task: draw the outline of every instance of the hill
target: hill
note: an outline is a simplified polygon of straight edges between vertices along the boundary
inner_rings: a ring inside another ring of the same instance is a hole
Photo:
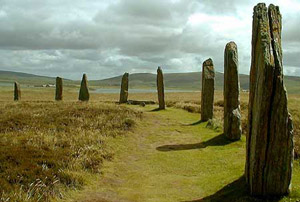
[[[171,89],[192,90],[201,90],[201,84],[202,72],[190,72],[188,73],[168,73],[164,74],[165,88]],[[39,76],[37,75],[24,73],[7,71],[0,71],[0,83],[11,83],[17,81],[23,84],[32,85],[53,84],[56,82],[54,77]],[[130,88],[156,88],[156,75],[149,73],[137,73],[129,75],[129,84]],[[90,86],[98,87],[115,87],[119,89],[122,75],[110,78],[101,80],[90,80],[89,82]],[[289,76],[285,76],[285,82],[288,92],[292,94],[295,93],[300,93],[300,77]],[[216,74],[215,85],[217,90],[223,90],[223,85],[224,77],[223,73],[217,72]],[[241,89],[247,90],[249,87],[249,75],[240,74],[240,81]],[[79,85],[80,81],[64,79],[64,85]]]
[[[11,83],[17,81],[22,84],[33,85],[53,84],[55,84],[55,78],[53,77],[41,76],[32,74],[17,72],[8,71],[4,71],[0,70],[0,83]],[[74,81],[66,79],[65,78],[65,82],[68,84],[70,84],[74,83]]]
[[[202,74],[201,72],[191,72],[187,73],[170,73],[164,74],[165,87],[171,89],[182,89],[197,90],[201,90]],[[129,84],[130,88],[156,88],[156,75],[149,73],[137,73],[129,75]],[[94,81],[90,81],[90,84],[95,86],[110,87],[119,87],[122,76],[113,77],[108,79]],[[289,93],[300,93],[300,77],[285,76],[285,83]],[[217,71],[215,81],[215,86],[217,90],[223,90],[224,74]],[[249,75],[240,74],[240,81],[241,89],[247,90],[249,87]]]
[[[164,74],[164,82],[166,88],[183,89],[189,89],[200,90],[201,88],[202,72],[190,72],[188,73],[170,73]],[[142,87],[147,88],[156,88],[156,75],[149,73],[137,73],[135,74],[131,74],[129,78],[129,84],[131,88],[138,88]],[[121,77],[123,76],[119,76],[115,77],[102,80],[95,81],[91,81],[90,83],[97,86],[114,86],[116,87],[120,85]],[[223,89],[223,74],[216,72],[216,89]],[[248,81],[242,82],[242,86],[248,89]],[[242,78],[250,78],[246,75],[241,75]]]

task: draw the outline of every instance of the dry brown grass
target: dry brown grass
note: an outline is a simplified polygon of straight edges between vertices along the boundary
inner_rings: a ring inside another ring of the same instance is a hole
[[[183,92],[181,93],[166,93],[165,98],[167,107],[171,107],[180,108],[189,111],[189,112],[200,113],[201,109],[201,92]],[[24,88],[22,94],[22,100],[35,101],[45,101],[54,100],[54,88]],[[290,94],[289,97],[289,108],[293,118],[295,134],[295,138],[296,142],[299,142],[299,150],[297,144],[295,149],[300,151],[300,103],[300,94]],[[215,100],[214,117],[222,128],[223,120],[223,91],[215,91]],[[247,125],[248,101],[248,93],[243,92],[240,99],[242,115],[242,126],[244,133],[246,133]],[[119,99],[119,94],[91,94],[91,102],[117,102]],[[157,102],[157,93],[139,93],[131,94],[129,91],[129,99],[136,100],[151,100]],[[70,88],[64,88],[64,100],[69,101],[78,101],[78,89]],[[13,99],[13,93],[12,88],[5,87],[1,89],[0,100],[6,101]]]
[[[123,134],[127,131],[134,125],[135,121],[141,117],[141,113],[125,107],[112,104],[96,103],[66,102],[24,101],[15,103],[2,101],[0,108],[0,183],[1,190],[0,195],[0,201],[47,201],[53,197],[60,197],[64,189],[75,189],[81,187],[85,182],[85,175],[99,173],[103,160],[112,158],[113,154],[113,150],[106,144],[107,140]]]
[[[195,113],[200,113],[201,109],[201,92],[184,92],[180,93],[166,93],[165,98],[167,107],[172,107],[179,108]],[[294,126],[296,146],[296,151],[300,151],[300,94],[290,94],[289,97],[289,109],[291,114],[292,114]],[[22,94],[22,100],[33,101],[45,101],[54,100],[54,88],[24,88]],[[221,128],[223,124],[223,91],[215,91],[215,99],[214,118]],[[243,92],[240,99],[242,115],[242,123],[243,133],[246,134],[247,125],[248,103],[248,93]],[[119,99],[119,94],[91,94],[91,102],[117,102]],[[136,100],[151,100],[157,102],[157,93],[139,93],[131,94],[129,91],[129,99]],[[78,101],[78,89],[70,88],[64,88],[64,101]],[[5,101],[13,99],[13,93],[12,88],[4,87],[0,89],[1,92],[0,97],[0,102],[5,100]]]
[[[44,201],[54,196],[60,196],[62,190],[66,188],[77,188],[84,184],[84,173],[92,173],[99,172],[103,160],[112,158],[113,151],[107,147],[106,142],[107,138],[121,135],[128,130],[141,115],[139,113],[121,106],[110,104],[119,100],[119,94],[92,94],[89,104],[77,102],[78,96],[78,90],[73,88],[64,88],[64,102],[54,102],[54,88],[22,88],[22,102],[13,102],[13,88],[2,87],[0,93],[0,186],[4,192],[0,193],[0,201],[4,201],[9,198],[21,201],[27,199]],[[201,92],[192,93],[169,93],[165,94],[167,106],[183,109],[195,113],[200,113]],[[300,154],[300,95],[289,95],[289,108],[293,118],[295,134],[295,145],[296,155]],[[215,91],[215,98],[214,119],[212,125],[214,129],[222,129],[223,123],[223,95],[222,91]],[[244,134],[247,128],[247,113],[248,93],[241,93],[242,123]],[[150,100],[157,101],[157,93],[138,93],[129,95],[129,99],[138,100]]]

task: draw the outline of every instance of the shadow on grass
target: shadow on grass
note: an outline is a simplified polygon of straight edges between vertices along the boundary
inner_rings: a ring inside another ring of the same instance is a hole
[[[197,143],[193,144],[185,144],[169,145],[165,145],[157,147],[156,149],[159,151],[167,152],[168,151],[175,151],[186,150],[199,149],[204,148],[210,146],[224,146],[229,144],[233,142],[229,140],[224,136],[226,135],[223,134],[219,134],[221,135],[216,136],[211,139],[204,142]]]
[[[155,112],[165,110],[165,109],[156,108],[149,111],[150,112]]]
[[[205,122],[206,121],[199,120],[199,121],[189,124],[185,124],[185,126],[195,126]]]
[[[246,182],[244,176],[243,176],[238,179],[222,188],[222,189],[218,191],[214,194],[203,198],[190,201],[181,201],[184,202],[268,202],[277,202],[281,200],[279,199],[261,199],[252,197],[248,195]]]

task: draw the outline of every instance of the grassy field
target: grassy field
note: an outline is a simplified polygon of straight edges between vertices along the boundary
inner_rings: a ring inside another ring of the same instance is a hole
[[[17,103],[7,102],[2,101],[0,108],[0,183],[1,190],[0,195],[0,201],[47,201],[54,197],[62,197],[65,189],[79,189],[88,181],[88,177],[101,171],[101,166],[104,160],[112,159],[113,151],[106,143],[108,139],[122,135],[133,127],[137,119],[141,117],[140,113],[125,107],[121,107],[110,104],[67,102],[25,101]]]
[[[216,91],[215,100],[214,119],[209,123],[196,124],[200,117],[200,92],[190,93],[166,93],[166,102],[169,110],[157,112],[150,112],[157,106],[121,106],[113,104],[119,99],[119,94],[92,94],[90,103],[83,103],[77,102],[79,92],[74,88],[64,88],[64,102],[54,102],[54,88],[22,88],[22,102],[13,102],[13,93],[10,87],[0,87],[0,95],[0,186],[3,190],[0,194],[0,201],[45,201],[62,198],[69,201],[203,201],[258,201],[247,196],[243,182],[241,178],[244,169],[245,147],[245,137],[240,141],[233,143],[227,141],[222,137],[223,96],[221,91]],[[295,130],[296,150],[299,151],[299,126],[300,120],[299,95],[289,95],[289,107],[293,117]],[[300,175],[299,160],[294,165],[293,190],[290,198],[283,198],[282,201],[296,201],[300,199]],[[246,128],[248,93],[241,93],[241,104],[244,133]],[[158,100],[155,93],[139,94],[129,94],[129,99],[142,100]]]
[[[176,202],[221,201],[231,202],[235,201],[254,202],[259,202],[266,201],[253,198],[248,196],[245,183],[243,177],[245,158],[245,137],[243,136],[241,140],[236,142],[231,142],[225,139],[221,130],[212,130],[207,127],[207,123],[198,123],[199,119],[198,114],[190,113],[180,109],[170,108],[164,111],[152,111],[157,106],[148,106],[144,108],[133,106],[134,109],[138,108],[144,112],[144,121],[140,123],[137,129],[126,138],[116,138],[112,143],[117,150],[116,155],[113,161],[104,163],[103,170],[103,176],[94,183],[77,193],[71,192],[67,194],[67,199],[58,201],[71,202],[77,201],[88,202],[96,201],[103,202],[119,201],[122,202]],[[300,199],[300,194],[299,190],[300,186],[300,169],[298,161],[294,166],[293,187],[290,197],[286,197],[272,201],[296,201]]]
[[[201,93],[199,92],[189,92],[183,93],[167,93],[165,96],[167,106],[170,107],[180,108],[188,111],[194,113],[200,113]],[[290,94],[289,97],[289,106],[288,106],[293,118],[294,128],[294,134],[296,145],[295,144],[296,157],[300,156],[300,109],[299,105],[300,101],[300,94]],[[22,99],[26,101],[50,101],[54,99],[54,88],[24,88],[22,91]],[[223,91],[215,91],[215,99],[214,118],[213,122],[215,127],[223,127]],[[248,103],[248,93],[241,93],[241,104],[243,133],[246,134],[247,125]],[[116,102],[119,100],[119,94],[91,94],[91,101],[96,102],[109,102],[107,103]],[[156,93],[140,93],[130,94],[129,92],[129,99],[138,100],[148,100],[157,101],[157,97]],[[78,101],[78,89],[73,87],[69,88],[64,88],[64,101]],[[0,87],[0,100],[5,101],[13,99],[13,93],[11,87]]]

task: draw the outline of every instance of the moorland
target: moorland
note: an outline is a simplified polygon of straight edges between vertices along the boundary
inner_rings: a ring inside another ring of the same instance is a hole
[[[139,106],[123,105],[116,104],[119,98],[119,94],[101,94],[91,93],[91,100],[87,103],[78,101],[78,88],[74,86],[64,88],[64,100],[60,102],[54,102],[54,94],[55,88],[39,88],[27,87],[22,89],[22,100],[18,102],[13,102],[13,87],[7,86],[0,89],[0,137],[1,144],[0,161],[0,185],[2,189],[0,201],[154,201],[221,201],[261,201],[248,196],[242,176],[244,171],[245,157],[245,135],[247,128],[247,114],[248,92],[241,92],[241,103],[243,136],[241,140],[236,142],[228,142],[222,134],[223,116],[223,92],[218,90],[215,92],[214,119],[208,122],[199,123],[201,94],[197,91],[193,92],[166,93],[166,100],[167,110],[161,111],[155,111],[156,105]],[[295,156],[299,157],[300,109],[299,104],[300,94],[290,93],[288,106],[293,117],[295,134]],[[290,195],[274,201],[296,201],[300,199],[300,171],[299,160],[295,159],[294,164],[292,191]],[[138,100],[150,100],[157,101],[157,93],[133,93],[129,92],[129,99]]]

